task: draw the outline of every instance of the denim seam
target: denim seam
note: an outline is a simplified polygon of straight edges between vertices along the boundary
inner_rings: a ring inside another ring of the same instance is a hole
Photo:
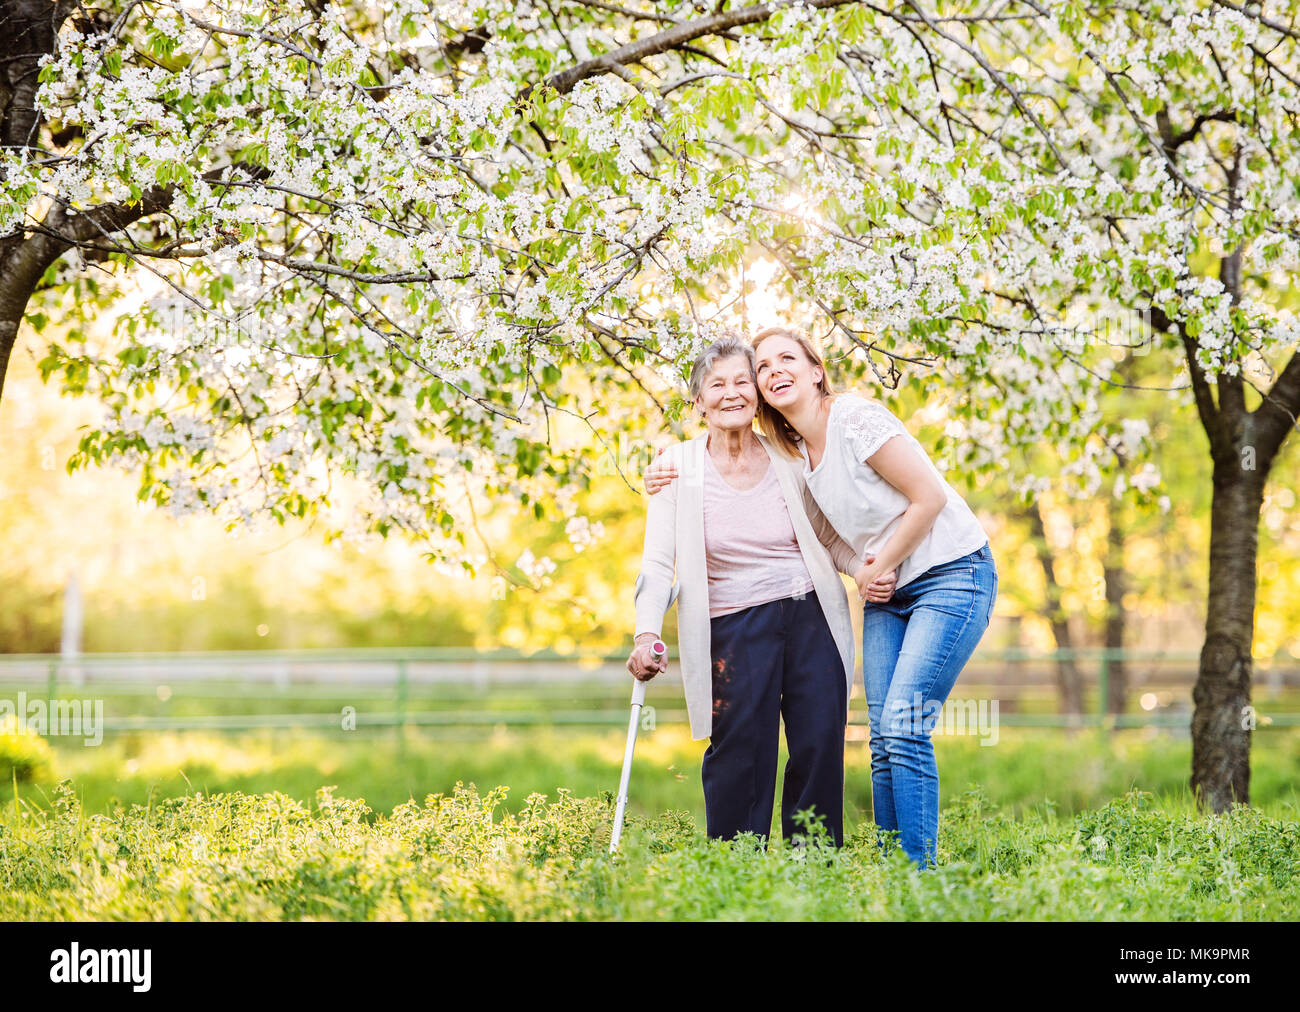
[[[895,823],[891,830],[897,831],[896,808],[893,800],[892,769],[892,762],[885,739],[883,724],[884,720],[884,702],[888,695],[889,687],[892,682],[892,675],[885,685],[884,694],[881,698],[880,719],[876,719],[871,712],[871,698],[867,683],[865,666],[863,672],[864,701],[867,705],[869,726],[868,745],[870,760],[870,775],[874,809],[875,802],[877,766],[876,751],[878,746],[881,755],[882,763],[882,772],[890,778],[888,803],[895,812]],[[894,609],[883,604],[874,604],[867,602],[863,606],[864,625],[868,609],[875,608],[902,620],[901,616]],[[867,652],[866,631],[864,626],[863,650],[863,661],[864,665]],[[877,825],[881,825],[880,814],[877,810],[872,816]],[[883,851],[885,844],[883,838],[878,838],[878,843]]]
[[[924,701],[928,702],[937,677],[938,671],[945,667],[950,659],[957,643],[969,625],[975,612],[975,603],[979,593],[977,585],[971,592],[970,610],[962,622],[961,631],[952,641],[947,652],[941,661],[932,668],[932,681],[927,685],[923,694]]]
[[[958,642],[970,622],[975,610],[975,602],[978,595],[978,586],[972,591],[970,609],[961,627],[961,631],[955,636],[942,660],[932,668],[932,677],[922,694],[923,704],[929,701],[939,671],[946,667]],[[927,841],[925,830],[927,823],[926,795],[923,783],[918,794],[919,821],[921,828],[920,851],[922,868],[926,865],[928,847],[933,847],[937,856],[937,827],[934,840]],[[929,736],[925,734],[923,721],[920,737],[933,749]],[[973,568],[972,577],[974,582]]]

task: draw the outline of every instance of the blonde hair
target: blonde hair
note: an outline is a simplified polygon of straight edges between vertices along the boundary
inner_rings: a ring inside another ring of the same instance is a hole
[[[800,458],[798,445],[802,438],[781,413],[763,399],[760,392],[757,414],[758,426],[763,435],[791,458]],[[834,395],[828,380],[824,361],[810,340],[802,333],[786,327],[776,326],[763,329],[752,338],[751,345],[756,354],[761,342],[768,338],[780,336],[791,339],[801,347],[809,363],[822,369],[822,377],[817,386],[823,398]]]

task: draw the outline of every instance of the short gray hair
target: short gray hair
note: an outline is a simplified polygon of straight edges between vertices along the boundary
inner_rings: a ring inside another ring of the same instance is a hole
[[[692,402],[700,396],[705,381],[720,360],[736,356],[743,356],[747,361],[752,379],[756,379],[755,356],[752,347],[736,336],[726,336],[712,343],[704,349],[694,361],[689,380],[689,394]]]

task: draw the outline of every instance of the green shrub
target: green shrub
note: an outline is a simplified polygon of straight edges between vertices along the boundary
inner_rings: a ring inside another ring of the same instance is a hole
[[[1017,820],[973,790],[942,812],[938,867],[920,873],[895,846],[882,854],[874,833],[861,826],[841,850],[828,846],[814,824],[802,846],[748,836],[732,841],[708,841],[689,815],[675,811],[652,819],[629,817],[618,854],[607,854],[614,798],[532,794],[513,812],[504,786],[481,794],[472,784],[398,805],[388,816],[322,788],[310,806],[279,793],[190,795],[88,815],[67,780],[58,784],[47,808],[24,801],[0,810],[0,919],[7,920],[1030,920],[1295,920],[1300,912],[1300,826],[1250,808],[1210,817],[1136,791],[1076,817],[1037,811]]]
[[[43,782],[50,779],[53,766],[53,755],[48,742],[38,734],[18,730],[11,715],[0,723],[0,784]]]

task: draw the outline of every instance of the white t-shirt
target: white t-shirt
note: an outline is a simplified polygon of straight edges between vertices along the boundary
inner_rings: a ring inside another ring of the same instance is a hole
[[[910,500],[865,462],[889,439],[899,435],[913,447],[946,490],[947,503],[927,535],[899,567],[897,589],[904,586],[930,568],[962,557],[982,548],[989,538],[971,509],[934,466],[919,443],[885,405],[845,393],[835,397],[830,407],[825,454],[816,469],[810,469],[806,447],[799,442],[807,485],[822,512],[837,531],[860,555],[877,555],[893,534]]]

